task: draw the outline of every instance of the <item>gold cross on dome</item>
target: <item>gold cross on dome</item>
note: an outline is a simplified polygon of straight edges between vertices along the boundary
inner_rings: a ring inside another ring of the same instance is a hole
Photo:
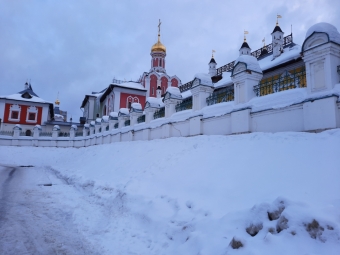
[[[159,18],[158,30],[158,34],[160,34],[160,32],[161,20]]]

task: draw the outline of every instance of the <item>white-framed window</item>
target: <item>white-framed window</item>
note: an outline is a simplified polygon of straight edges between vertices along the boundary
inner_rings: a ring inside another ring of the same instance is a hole
[[[130,109],[131,108],[131,104],[134,103],[139,103],[139,98],[135,96],[136,97],[130,96],[128,96],[127,100],[126,107]]]
[[[10,121],[14,121],[19,122],[20,120],[21,111],[21,107],[19,105],[15,104],[16,105],[11,105],[10,108],[9,119]]]
[[[133,97],[132,96],[128,96],[126,106],[126,108],[130,109],[131,107],[131,105],[133,101]]]
[[[36,123],[37,121],[38,109],[36,107],[32,106],[30,106],[29,108],[28,106],[26,118],[26,122],[32,123]]]

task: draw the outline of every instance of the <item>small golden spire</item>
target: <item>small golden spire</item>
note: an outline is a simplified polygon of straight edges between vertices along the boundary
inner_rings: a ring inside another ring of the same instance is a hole
[[[278,23],[278,19],[281,18],[282,18],[282,16],[278,14],[277,13],[277,17],[276,26],[280,25]]]
[[[59,98],[59,91],[57,97],[57,98],[55,102],[56,103],[54,104],[59,106],[60,102],[58,98]]]
[[[249,32],[245,30],[244,31],[244,42],[246,42],[246,34],[249,34]]]

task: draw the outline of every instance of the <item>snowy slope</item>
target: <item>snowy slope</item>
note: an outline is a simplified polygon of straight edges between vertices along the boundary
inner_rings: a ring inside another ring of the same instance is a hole
[[[58,190],[60,207],[73,205],[72,214],[73,231],[76,225],[80,234],[91,244],[87,247],[97,247],[99,254],[243,254],[265,255],[280,254],[340,254],[340,130],[331,130],[319,134],[301,133],[284,133],[270,134],[256,133],[233,136],[200,136],[188,138],[176,138],[148,141],[124,142],[78,149],[70,148],[48,148],[0,147],[0,160],[2,165],[33,165],[38,169],[51,171],[66,183],[73,187],[72,191],[65,189]],[[238,249],[232,249],[239,242],[243,245]]]

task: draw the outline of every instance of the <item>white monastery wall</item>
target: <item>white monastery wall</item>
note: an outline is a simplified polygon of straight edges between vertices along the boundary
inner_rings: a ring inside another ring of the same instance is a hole
[[[272,109],[254,112],[249,109],[228,113],[215,117],[204,118],[200,115],[182,121],[159,124],[160,120],[150,121],[158,123],[156,127],[151,127],[146,124],[137,124],[136,130],[132,127],[125,127],[121,129],[115,129],[87,136],[73,137],[38,137],[38,138],[22,136],[16,137],[0,135],[0,145],[11,146],[67,147],[84,147],[119,142],[161,139],[172,137],[187,137],[195,135],[227,135],[252,132],[279,132],[292,131],[296,132],[311,131],[318,131],[335,128],[340,128],[340,103],[337,96],[328,96],[330,97],[312,100],[277,109]]]

